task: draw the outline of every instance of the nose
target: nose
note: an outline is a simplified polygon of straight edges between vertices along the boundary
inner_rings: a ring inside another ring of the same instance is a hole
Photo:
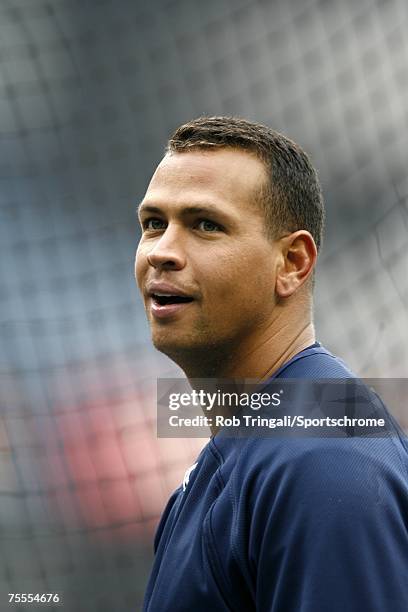
[[[173,227],[169,225],[151,249],[147,254],[147,261],[152,267],[157,269],[180,270],[185,266],[186,262],[184,250],[182,246],[182,238],[179,232]]]

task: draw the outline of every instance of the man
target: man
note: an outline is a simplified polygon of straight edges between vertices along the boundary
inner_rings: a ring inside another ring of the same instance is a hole
[[[167,151],[154,174],[138,212],[143,233],[136,255],[135,274],[143,297],[154,345],[178,364],[189,378],[254,379],[266,384],[289,379],[348,379],[354,377],[344,364],[316,342],[312,316],[313,273],[322,236],[324,211],[319,181],[307,155],[292,141],[264,126],[235,118],[201,118],[178,128],[169,141]],[[392,435],[373,438],[353,437],[233,438],[216,429],[184,483],[170,498],[155,536],[155,560],[143,607],[146,612],[256,611],[261,612],[404,612],[408,611],[408,447],[397,426]]]

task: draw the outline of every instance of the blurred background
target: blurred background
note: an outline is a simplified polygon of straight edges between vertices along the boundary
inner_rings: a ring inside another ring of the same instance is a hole
[[[135,210],[173,128],[200,114],[233,114],[263,122],[299,142],[311,156],[320,173],[327,205],[327,233],[316,279],[316,323],[319,340],[344,359],[363,377],[408,377],[408,206],[407,138],[408,120],[408,6],[405,0],[205,0],[0,0],[0,389],[0,609],[9,609],[7,592],[60,593],[64,611],[139,611],[152,558],[152,535],[169,493],[178,485],[205,441],[157,439],[155,424],[156,378],[182,375],[179,370],[151,347],[144,312],[133,279],[133,259],[139,236]],[[37,608],[32,604],[9,607],[19,611]]]

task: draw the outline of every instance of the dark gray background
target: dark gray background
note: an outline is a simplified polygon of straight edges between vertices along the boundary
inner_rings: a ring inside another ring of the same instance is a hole
[[[235,114],[263,122],[295,139],[310,153],[320,173],[327,204],[327,231],[316,286],[316,323],[319,339],[365,377],[406,377],[408,372],[407,177],[408,80],[407,3],[403,0],[316,1],[172,0],[137,1],[123,0],[0,0],[0,360],[2,399],[0,417],[0,473],[1,609],[7,609],[7,592],[64,592],[63,610],[138,610],[151,560],[151,537],[164,501],[198,451],[191,440],[176,446],[157,440],[154,425],[156,376],[175,374],[175,367],[151,348],[144,313],[133,281],[133,258],[139,236],[134,212],[171,131],[179,124],[201,114]]]

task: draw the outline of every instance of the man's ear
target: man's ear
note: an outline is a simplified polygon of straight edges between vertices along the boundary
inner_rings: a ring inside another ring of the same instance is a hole
[[[317,257],[317,248],[312,236],[307,230],[299,230],[280,239],[281,255],[281,263],[278,270],[276,280],[276,292],[278,296],[282,298],[289,297],[300,287],[304,284],[311,274],[316,263]]]

